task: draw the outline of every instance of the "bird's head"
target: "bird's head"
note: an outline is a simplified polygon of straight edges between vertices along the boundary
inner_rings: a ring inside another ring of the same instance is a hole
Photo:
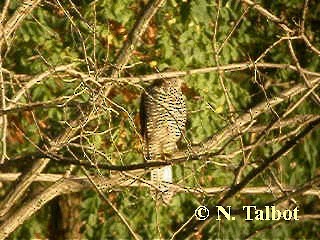
[[[181,88],[183,81],[183,79],[181,78],[170,78],[172,79],[168,79],[164,80],[166,85],[167,85],[167,87]]]

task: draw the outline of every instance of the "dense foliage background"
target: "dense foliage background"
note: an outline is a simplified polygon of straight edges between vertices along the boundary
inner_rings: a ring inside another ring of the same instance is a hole
[[[263,1],[238,0],[220,1],[198,0],[167,0],[151,18],[145,20],[145,28],[138,25],[150,5],[147,0],[76,0],[35,1],[1,0],[0,48],[1,120],[1,189],[0,234],[2,238],[11,233],[9,239],[85,239],[134,238],[153,239],[157,238],[238,239],[254,237],[258,239],[275,238],[293,238],[316,239],[320,237],[320,195],[319,128],[320,40],[319,17],[320,3],[315,0]],[[170,206],[159,205],[150,197],[149,190],[143,183],[148,180],[148,165],[143,166],[142,144],[139,121],[140,93],[157,78],[169,79],[171,75],[183,77],[185,82],[183,87],[188,109],[188,127],[179,146],[180,151],[171,157],[177,194]],[[292,209],[298,206],[301,220],[297,221],[245,221],[243,215],[237,215],[235,221],[217,221],[213,218],[203,222],[192,218],[195,209],[201,204],[211,208],[219,203],[239,210],[244,205],[257,205],[276,204],[278,209]],[[141,163],[144,181],[134,179],[129,171],[118,171],[121,167]],[[29,184],[22,176],[18,179],[15,173],[30,174],[31,170],[36,172]],[[101,189],[101,179],[110,179],[118,179]],[[137,41],[132,41],[134,30],[141,31]],[[126,179],[132,179],[133,185],[124,184]],[[122,52],[127,56],[127,60],[120,61]],[[77,176],[83,180],[71,182]],[[18,184],[25,183],[25,189]],[[20,194],[16,199],[9,198]]]

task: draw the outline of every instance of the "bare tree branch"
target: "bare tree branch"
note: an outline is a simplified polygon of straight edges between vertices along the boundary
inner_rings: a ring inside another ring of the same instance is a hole
[[[285,32],[289,33],[293,33],[295,31],[291,29],[285,24],[283,22],[281,19],[274,15],[270,12],[257,3],[253,2],[255,1],[247,0],[242,0],[240,1],[248,5],[259,12],[262,15],[266,17],[271,21],[275,23],[281,27]]]
[[[20,7],[16,10],[12,17],[7,21],[3,28],[0,32],[0,46],[3,46],[3,43],[10,43],[13,34],[18,28],[26,17],[30,15],[30,14],[41,2],[41,0],[24,0]],[[5,13],[5,12],[6,11],[2,12]],[[8,4],[10,3],[5,3]]]

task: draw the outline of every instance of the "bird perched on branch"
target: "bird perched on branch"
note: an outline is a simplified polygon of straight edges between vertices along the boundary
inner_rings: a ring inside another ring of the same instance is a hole
[[[141,123],[141,131],[144,143],[144,156],[147,161],[166,161],[167,158],[177,150],[177,143],[181,137],[184,131],[186,122],[186,107],[183,94],[181,90],[182,79],[178,78],[171,78],[173,79],[157,80],[142,94],[141,101],[140,117]],[[168,165],[151,171],[151,181],[153,185],[151,188],[151,193],[153,198],[168,204],[172,198],[173,194],[168,185],[173,182],[172,171],[172,166]]]

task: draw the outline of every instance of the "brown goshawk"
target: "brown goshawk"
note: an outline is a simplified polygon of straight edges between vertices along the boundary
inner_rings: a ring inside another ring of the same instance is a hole
[[[176,78],[161,80],[156,81],[142,94],[141,101],[140,117],[141,123],[141,131],[144,143],[144,156],[147,161],[164,161],[173,153],[177,150],[177,142],[181,137],[184,131],[186,122],[186,107],[184,97],[181,89],[182,79]],[[153,186],[151,188],[151,194],[154,199],[162,201],[167,204],[169,203],[173,195],[172,191],[170,191],[169,184],[173,182],[172,171],[172,166],[168,165],[160,168],[153,169],[151,172],[151,182]]]

